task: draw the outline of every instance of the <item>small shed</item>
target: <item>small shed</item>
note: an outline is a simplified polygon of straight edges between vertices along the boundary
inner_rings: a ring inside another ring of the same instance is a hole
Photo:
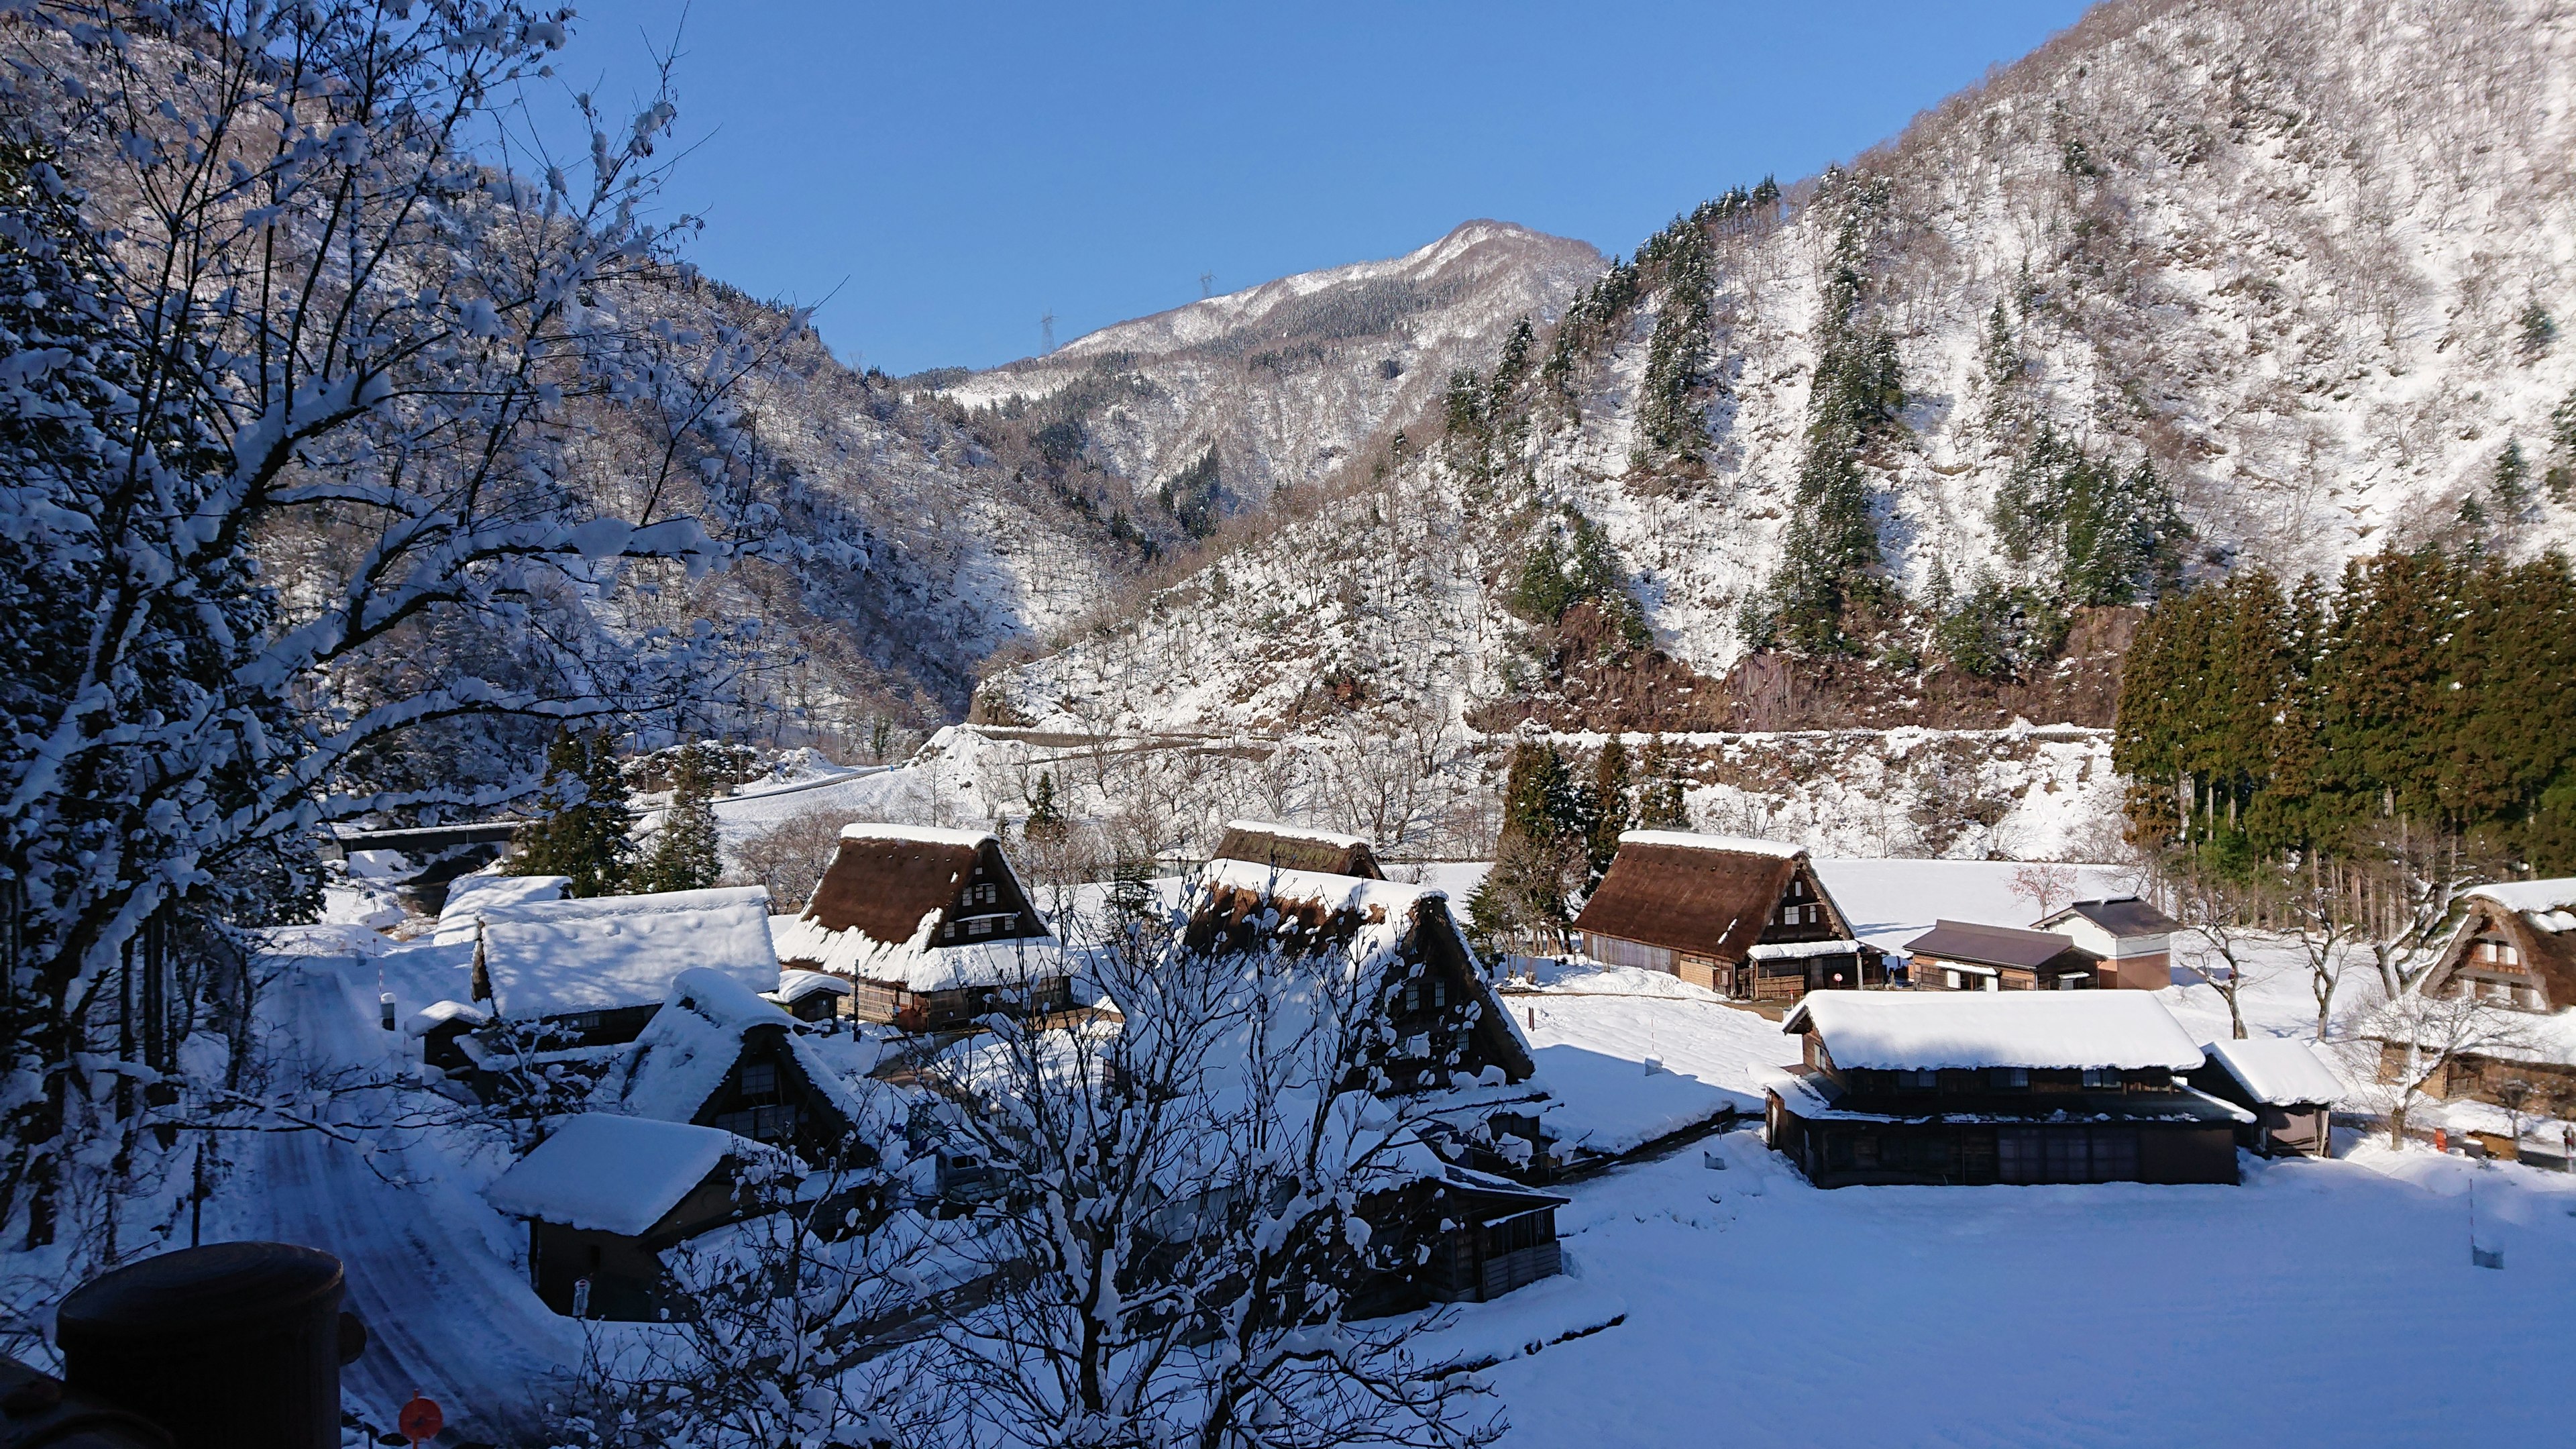
[[[1575,945],[1596,962],[1661,971],[1741,1000],[1793,1002],[1810,991],[1884,985],[1885,953],[1863,940],[1826,888],[1803,849],[1773,842],[1672,831],[1634,830],[1621,833],[1614,862],[1574,923]]]
[[[1368,839],[1308,827],[1256,820],[1230,820],[1212,859],[1272,867],[1278,869],[1381,880],[1386,878]]]
[[[2193,1087],[2248,1109],[2256,1120],[2238,1124],[2238,1144],[2263,1156],[2330,1156],[2330,1115],[2333,1102],[2343,1093],[2343,1085],[2306,1042],[2286,1037],[2214,1041],[2201,1047],[2208,1061],[2189,1076]]]
[[[2034,929],[2059,933],[2099,960],[2095,984],[2103,988],[2161,990],[2171,985],[2169,937],[2182,925],[2145,900],[2132,896],[2075,902],[2034,923]]]
[[[792,1016],[809,1023],[828,1022],[846,1014],[846,1005],[854,990],[853,983],[847,979],[822,972],[798,969],[781,971],[779,986],[769,997],[787,1009]]]
[[[557,1314],[593,1319],[652,1321],[674,1306],[659,1253],[681,1241],[778,1205],[793,1187],[793,1165],[781,1151],[700,1126],[594,1112],[571,1117],[486,1189],[485,1198],[499,1211],[529,1223],[529,1269],[538,1297]]]
[[[1917,990],[1986,991],[2090,989],[2096,985],[2097,959],[2065,935],[1943,919],[1931,930],[1908,942],[1905,949],[1911,960],[1908,979]]]
[[[1033,905],[994,834],[983,832],[862,823],[844,826],[834,857],[803,913],[778,927],[778,958],[791,969],[832,974],[852,983],[850,1011],[856,1019],[926,1032],[964,1029],[993,1012],[1040,1015],[1063,1011],[1070,1003],[1070,974],[1062,950]]]
[[[405,1036],[420,1043],[423,1064],[446,1071],[464,1071],[477,1065],[465,1044],[468,1035],[492,1021],[490,1013],[471,1004],[442,999],[414,1014],[405,1025]]]
[[[1369,1269],[1353,1293],[1352,1316],[1369,1317],[1415,1310],[1432,1303],[1487,1302],[1564,1271],[1554,1213],[1570,1199],[1460,1166],[1432,1164],[1403,1185],[1361,1195],[1358,1211],[1370,1225],[1372,1251],[1363,1255]]]
[[[585,1047],[621,1044],[636,1039],[657,1012],[677,975],[692,968],[716,971],[757,992],[775,988],[780,971],[769,933],[768,892],[756,886],[518,903],[481,910],[472,973],[474,997],[503,1021],[544,1030],[556,1046]]]

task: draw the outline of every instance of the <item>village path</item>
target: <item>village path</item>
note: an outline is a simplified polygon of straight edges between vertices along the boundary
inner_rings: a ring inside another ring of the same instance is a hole
[[[416,1391],[439,1403],[450,1427],[439,1442],[508,1442],[539,1433],[544,1402],[562,1389],[584,1346],[578,1329],[547,1311],[483,1231],[487,1217],[428,1148],[379,1144],[370,1156],[357,1144],[312,1131],[269,1134],[262,1169],[271,1229],[280,1239],[321,1248],[342,1260],[347,1286],[346,1307],[367,1325],[366,1353],[343,1370],[344,1401],[381,1429]],[[289,1073],[385,1066],[384,1036],[333,960],[311,957],[284,976],[273,996]],[[393,1106],[389,1089],[340,1098],[332,1120],[359,1128]]]

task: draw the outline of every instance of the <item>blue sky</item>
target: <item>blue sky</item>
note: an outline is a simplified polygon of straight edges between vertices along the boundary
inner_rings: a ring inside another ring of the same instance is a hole
[[[708,271],[757,295],[813,304],[826,341],[846,360],[900,374],[938,365],[990,365],[1039,350],[1041,314],[1055,313],[1057,339],[1194,300],[1205,271],[1221,293],[1298,271],[1406,253],[1472,217],[1505,219],[1621,252],[1699,200],[1770,173],[1786,182],[1892,135],[1914,114],[2069,25],[2085,7],[2070,0],[1777,4],[1170,4],[804,3],[800,0],[698,0],[683,26],[680,0],[597,0],[585,7],[562,75],[612,102],[645,92],[652,46],[677,42],[682,161],[668,201],[709,221],[690,253]]]

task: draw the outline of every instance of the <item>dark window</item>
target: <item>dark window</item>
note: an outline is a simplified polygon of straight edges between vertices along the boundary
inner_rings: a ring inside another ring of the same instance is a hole
[[[1989,1085],[1998,1090],[2024,1089],[2029,1086],[2029,1069],[2014,1067],[1997,1067],[1989,1070]]]
[[[749,1062],[740,1067],[739,1094],[747,1100],[774,1099],[779,1089],[777,1066],[770,1062]]]

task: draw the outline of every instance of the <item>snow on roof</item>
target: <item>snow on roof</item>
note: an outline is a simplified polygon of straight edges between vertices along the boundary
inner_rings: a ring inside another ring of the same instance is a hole
[[[1804,959],[1829,955],[1857,953],[1861,948],[1859,942],[1849,939],[1830,939],[1821,941],[1786,943],[1758,944],[1749,949],[1747,958],[1758,960]]]
[[[819,992],[827,992],[838,995],[851,995],[854,989],[850,982],[842,978],[816,971],[789,969],[781,971],[779,985],[771,995],[778,1001],[792,1003]],[[781,929],[778,918],[773,918],[773,932]]]
[[[681,972],[671,983],[664,1006],[591,1092],[591,1108],[678,1122],[691,1121],[728,1076],[741,1055],[744,1033],[763,1025],[792,1031],[796,1024],[784,1009],[720,972],[696,968]]]
[[[1447,900],[1446,893],[1438,888],[1353,876],[1279,868],[1260,863],[1235,860],[1211,860],[1200,878],[1201,893],[1221,888],[1253,892],[1274,901],[1284,901],[1334,912],[1349,910],[1365,915],[1382,910],[1387,920],[1399,921],[1424,899]]]
[[[1805,853],[1801,847],[1758,839],[1664,830],[1623,830],[1618,838],[1621,845],[1685,848],[1769,856],[1784,859],[1796,857]]]
[[[2576,878],[2553,878],[2482,885],[2468,890],[2465,895],[2486,899],[2512,911],[2528,915],[2539,928],[2554,933],[2576,930]]]
[[[558,875],[516,875],[476,873],[458,877],[451,882],[432,937],[435,944],[468,944],[474,939],[476,925],[486,910],[561,899],[570,878]]]
[[[2223,1040],[2205,1044],[2202,1050],[2259,1103],[2270,1105],[2329,1104],[2343,1095],[2345,1088],[2307,1042],[2291,1038],[2256,1038],[2244,1040]]]
[[[491,1021],[490,1013],[470,1004],[451,1000],[442,1000],[422,1009],[409,1018],[405,1030],[406,1037],[418,1038],[452,1020],[462,1020],[470,1027],[478,1027]]]
[[[729,1158],[783,1168],[789,1161],[782,1152],[712,1128],[593,1112],[563,1120],[554,1133],[484,1190],[487,1201],[505,1214],[629,1236],[645,1233]]]
[[[910,842],[956,848],[978,849],[988,843],[997,843],[997,837],[990,831],[964,830],[870,822],[854,822],[843,826],[838,837],[844,840],[881,840]]]
[[[1225,830],[1311,841],[1347,850],[1372,844],[1366,838],[1312,827],[1255,819],[1237,819],[1226,822]]]
[[[681,972],[704,967],[731,979],[752,996],[776,986],[780,967],[770,939],[767,892],[759,886],[527,903],[488,910],[482,916],[482,961],[497,1012],[524,1020],[661,1002]]]
[[[1072,974],[1059,944],[1051,934],[939,946],[931,941],[943,912],[928,911],[908,941],[884,943],[857,929],[831,931],[809,917],[775,923],[779,959],[811,963],[820,972],[894,984],[916,993],[1013,984]]]
[[[1806,995],[1783,1023],[1784,1032],[1818,1031],[1835,1065],[1846,1069],[1907,1070],[2009,1067],[2049,1069],[2190,1069],[2203,1064],[2204,1056],[2164,1006],[2147,992],[2099,991],[1908,993],[1829,991]]]

